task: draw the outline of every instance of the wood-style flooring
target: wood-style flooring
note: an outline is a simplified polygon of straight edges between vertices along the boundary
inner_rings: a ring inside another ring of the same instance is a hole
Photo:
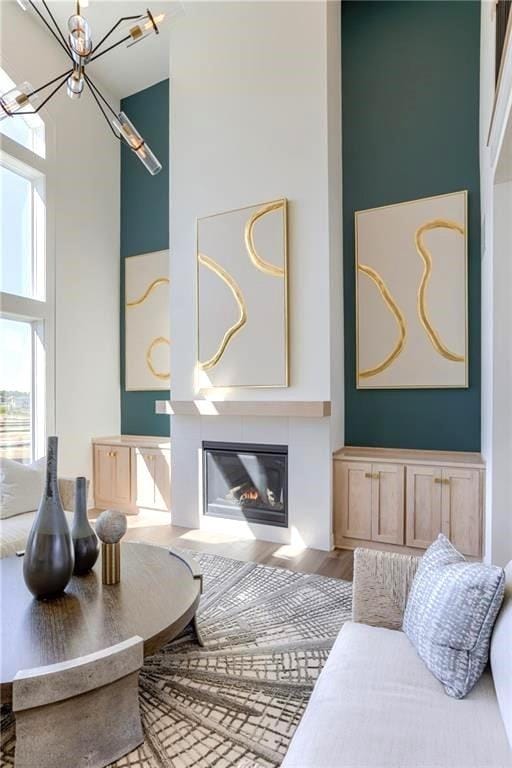
[[[161,545],[177,545],[187,549],[206,552],[244,561],[250,561],[307,573],[315,573],[339,579],[352,580],[353,564],[353,552],[344,550],[335,550],[328,552],[312,549],[255,540],[251,538],[236,538],[203,530],[191,529],[170,525],[168,513],[141,510],[139,515],[128,515],[128,530],[124,540],[139,541]],[[96,510],[91,510],[89,516],[94,519],[100,512]]]

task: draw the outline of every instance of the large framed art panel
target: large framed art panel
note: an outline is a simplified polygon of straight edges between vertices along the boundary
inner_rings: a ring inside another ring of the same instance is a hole
[[[288,387],[288,276],[287,253],[287,200],[281,199],[200,218],[196,222],[197,296],[197,389],[241,387]]]
[[[170,340],[169,335],[170,317],[169,262],[169,251],[165,250],[125,258],[125,388],[129,391],[169,390],[170,385]]]
[[[467,227],[467,193],[463,191],[355,212],[356,268],[356,383],[358,389],[407,388],[464,388],[468,386]]]

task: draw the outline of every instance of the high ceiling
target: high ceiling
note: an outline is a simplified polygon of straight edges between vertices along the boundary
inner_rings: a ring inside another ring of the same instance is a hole
[[[130,48],[123,44],[88,67],[90,74],[97,77],[101,82],[115,96],[122,98],[145,88],[168,77],[170,56],[169,44],[171,23],[179,22],[179,15],[183,13],[183,4],[178,0],[157,1],[145,0],[89,0],[88,7],[82,7],[81,13],[88,19],[92,29],[93,43],[97,43],[121,16],[129,16],[145,13],[147,6],[155,16],[163,12],[166,16],[160,27],[160,34],[151,36]],[[48,0],[48,4],[63,31],[67,30],[67,21],[70,15],[75,12],[75,3],[67,0]],[[125,36],[130,26],[130,22],[125,22],[113,34],[109,44]]]

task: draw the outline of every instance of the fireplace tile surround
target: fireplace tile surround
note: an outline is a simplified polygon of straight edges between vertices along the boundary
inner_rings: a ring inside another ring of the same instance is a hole
[[[332,549],[332,455],[330,418],[242,417],[181,416],[176,414],[172,419],[172,516],[173,524],[194,529],[204,529],[217,535],[221,541],[233,537],[248,538],[327,550]],[[204,484],[203,459],[203,445],[214,442],[241,444],[263,444],[269,447],[287,446],[288,490],[288,517],[286,526],[277,526],[249,520],[232,519],[203,514]]]

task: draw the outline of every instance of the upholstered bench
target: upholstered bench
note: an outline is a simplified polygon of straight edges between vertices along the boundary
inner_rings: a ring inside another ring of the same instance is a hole
[[[493,632],[489,667],[470,693],[462,701],[446,695],[441,683],[433,677],[404,633],[400,630],[408,592],[420,559],[404,555],[359,549],[355,550],[353,620],[343,626],[318,681],[281,768],[511,768],[512,762],[512,562],[506,567],[507,585],[505,599]]]

